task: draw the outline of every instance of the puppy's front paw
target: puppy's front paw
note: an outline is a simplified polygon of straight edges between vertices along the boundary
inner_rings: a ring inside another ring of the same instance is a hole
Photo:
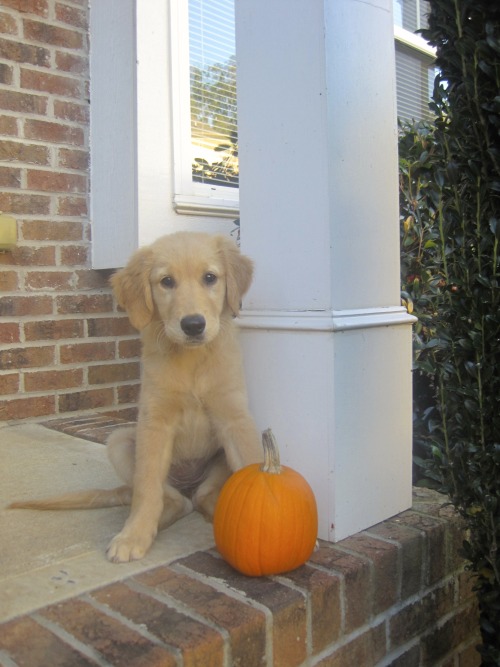
[[[130,535],[125,534],[124,530],[112,539],[107,548],[107,557],[111,562],[118,563],[128,562],[132,560],[137,560],[143,558],[146,553],[149,549],[153,541],[153,537]]]

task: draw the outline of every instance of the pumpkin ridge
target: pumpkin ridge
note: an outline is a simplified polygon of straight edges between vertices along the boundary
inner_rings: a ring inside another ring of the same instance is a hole
[[[246,560],[245,554],[249,552],[247,543],[251,536],[242,532],[240,525],[241,516],[247,514],[250,495],[253,491],[253,484],[251,479],[255,473],[255,469],[259,468],[259,464],[251,464],[233,474],[226,483],[221,492],[219,500],[222,500],[221,505],[224,509],[224,513],[220,515],[220,509],[216,519],[217,525],[214,524],[217,546],[226,560],[237,569],[243,568]],[[220,540],[219,527],[223,535],[222,541]],[[243,485],[245,494],[240,493]]]
[[[250,551],[248,547],[248,542],[257,540],[261,536],[252,535],[248,532],[243,532],[240,521],[236,519],[237,523],[233,535],[234,542],[233,545],[233,553],[235,553],[235,561],[240,568],[244,571],[248,569],[252,564],[248,562],[249,555]],[[255,487],[253,481],[246,489],[239,503],[238,517],[240,518],[246,514],[255,514],[255,507],[250,508],[250,502],[255,492]],[[261,508],[259,508],[259,515],[261,512]]]

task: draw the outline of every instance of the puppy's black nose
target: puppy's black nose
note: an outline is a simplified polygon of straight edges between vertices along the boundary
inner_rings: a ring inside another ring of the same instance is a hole
[[[205,328],[206,324],[205,318],[199,314],[185,316],[180,323],[183,331],[186,335],[191,336],[198,336],[202,334]]]

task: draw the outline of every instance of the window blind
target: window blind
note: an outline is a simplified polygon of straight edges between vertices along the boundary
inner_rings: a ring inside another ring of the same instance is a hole
[[[432,118],[432,113],[429,108],[429,101],[431,96],[435,74],[435,69],[433,65],[433,58],[396,41],[396,77],[397,99],[397,111],[398,117],[404,120],[423,120]]]
[[[237,187],[239,174],[238,163],[236,80],[235,40],[234,19],[234,0],[189,0],[190,79],[192,172],[194,181],[211,185]]]
[[[394,24],[413,33],[420,29],[427,26],[427,19],[430,9],[430,4],[428,0],[393,0],[393,10]]]
[[[404,120],[420,120],[433,118],[428,105],[431,96],[436,71],[433,65],[433,55],[430,49],[428,53],[407,43],[403,39],[396,37],[396,67],[397,109],[398,117]],[[397,34],[401,36],[406,32],[412,35],[422,28],[427,27],[427,18],[430,8],[429,0],[393,0],[394,25],[404,30],[398,30]]]

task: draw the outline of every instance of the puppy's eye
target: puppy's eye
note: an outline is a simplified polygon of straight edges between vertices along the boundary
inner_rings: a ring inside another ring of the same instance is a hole
[[[206,285],[212,285],[216,283],[218,279],[218,278],[214,273],[208,272],[203,276],[203,280]]]
[[[166,276],[162,278],[160,282],[163,287],[169,289],[174,288],[176,284],[174,278],[171,276]]]

